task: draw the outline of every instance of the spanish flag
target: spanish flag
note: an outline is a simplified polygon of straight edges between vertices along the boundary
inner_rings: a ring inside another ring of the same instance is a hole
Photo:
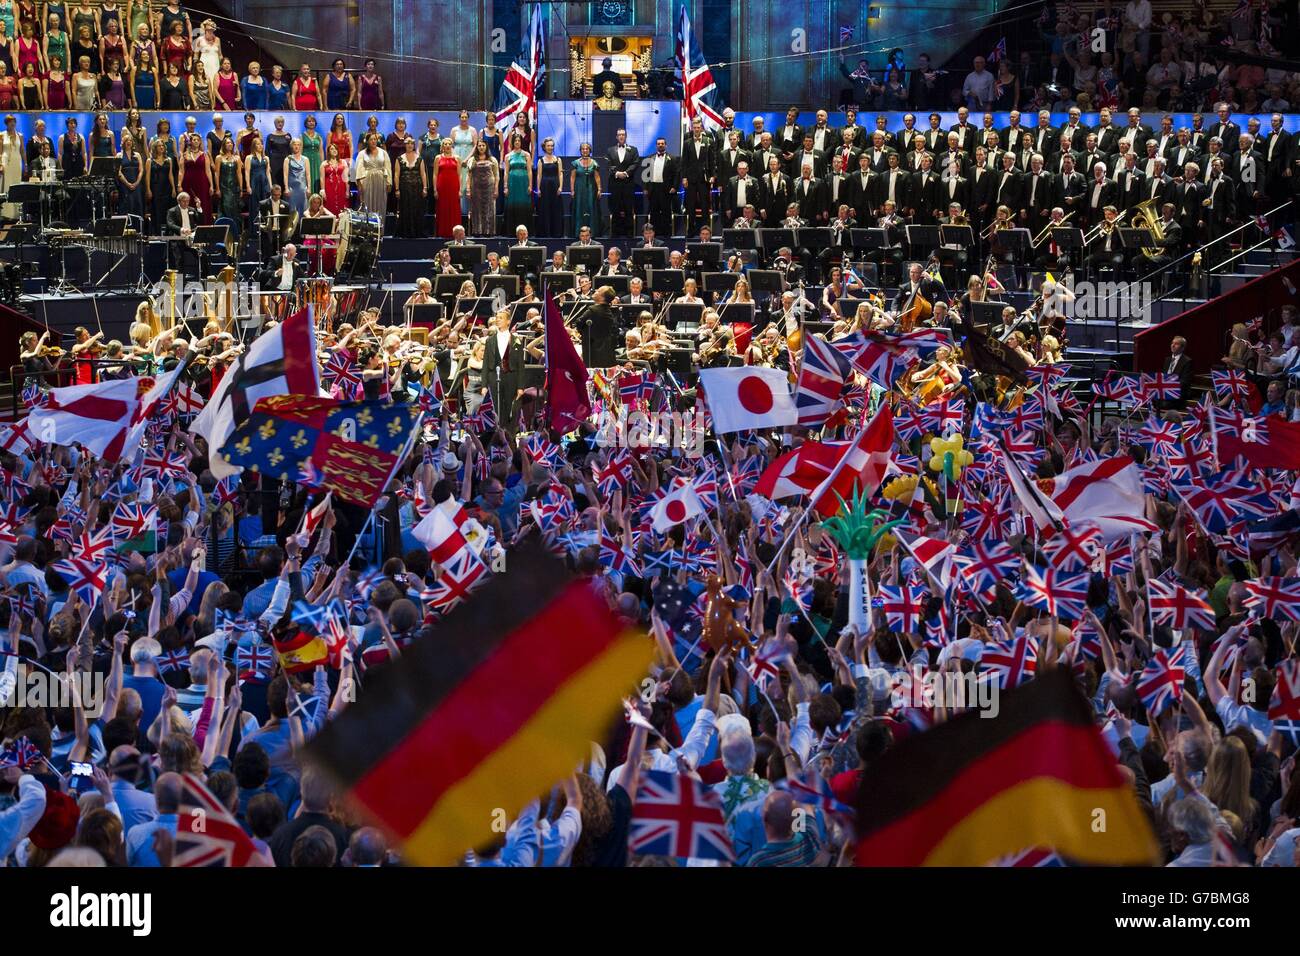
[[[859,797],[857,859],[858,866],[983,866],[1005,855],[1037,846],[1049,847],[1070,860],[1091,864],[1137,865],[1158,863],[1158,846],[1147,820],[1067,670],[1058,668],[999,698],[999,715],[988,719],[972,711],[906,741],[888,752],[865,773]]]
[[[308,670],[328,662],[328,647],[324,639],[319,636],[300,631],[291,637],[281,640],[271,640],[283,668],[288,673],[296,673]]]
[[[561,564],[538,550],[512,553],[508,573],[491,578],[474,596],[442,620],[435,634],[411,644],[393,664],[369,673],[359,699],[309,743],[306,757],[331,775],[361,809],[402,844],[406,860],[421,865],[452,865],[469,849],[491,839],[502,810],[511,816],[581,765],[590,752],[590,741],[602,738],[652,659],[653,645],[644,635],[627,632],[587,582],[573,579]]]

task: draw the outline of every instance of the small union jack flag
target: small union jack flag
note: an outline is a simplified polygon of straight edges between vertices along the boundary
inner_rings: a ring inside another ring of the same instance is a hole
[[[1137,679],[1135,688],[1145,707],[1157,716],[1180,700],[1184,690],[1186,645],[1181,644],[1174,650],[1160,649],[1148,663]]]
[[[64,578],[70,587],[86,605],[93,606],[98,600],[106,585],[107,565],[101,562],[88,561],[76,558],[69,559],[51,564],[49,568]]]
[[[1041,569],[1031,564],[1026,566],[1017,595],[1027,604],[1051,614],[1076,620],[1083,619],[1091,576],[1086,572],[1075,574],[1064,574],[1052,569]]]
[[[19,736],[12,744],[10,748],[0,753],[0,767],[17,767],[21,769],[28,769],[38,766],[43,759],[43,755],[37,746],[26,736]]]
[[[1158,578],[1154,578],[1148,582],[1150,610],[1154,622],[1169,624],[1170,627],[1181,630],[1191,626],[1211,630],[1215,627],[1215,613],[1200,592],[1193,591],[1178,584]]]
[[[980,662],[981,668],[995,676],[1001,689],[1005,690],[1019,686],[1032,678],[1036,672],[1037,652],[1037,642],[1029,637],[1024,636],[988,645],[983,650]]]
[[[1267,577],[1244,582],[1247,593],[1242,606],[1256,612],[1258,617],[1270,619],[1300,620],[1300,578]]]
[[[118,502],[110,522],[111,532],[115,540],[123,540],[137,537],[152,529],[158,510],[151,506],[144,506],[139,503],[129,504],[125,502]]]
[[[788,777],[777,786],[788,791],[796,801],[822,811],[823,813],[846,819],[852,819],[856,816],[854,809],[840,801],[835,797],[828,781],[813,768],[808,768],[793,777]]]
[[[629,851],[637,854],[731,861],[733,853],[720,798],[701,782],[680,774],[658,771],[643,772],[636,797],[629,829]]]
[[[1042,550],[1052,568],[1059,571],[1073,571],[1091,567],[1097,555],[1100,544],[1101,532],[1099,527],[1089,522],[1081,522],[1074,525],[1057,529],[1042,545]]]
[[[1218,399],[1229,398],[1235,403],[1239,404],[1246,403],[1253,390],[1253,386],[1246,374],[1242,371],[1234,369],[1227,370],[1213,370],[1211,373],[1213,392]]]
[[[189,666],[189,653],[183,647],[169,651],[165,651],[156,658],[155,662],[160,673],[187,670]]]
[[[1273,722],[1274,729],[1289,735],[1294,743],[1300,736],[1300,661],[1294,658],[1290,658],[1279,663],[1277,670],[1277,679],[1270,702],[1267,715]]]
[[[235,651],[235,666],[240,680],[264,676],[270,673],[273,668],[274,654],[272,648],[262,644],[257,644],[237,647]]]
[[[905,585],[894,587],[886,585],[880,585],[877,590],[882,600],[882,607],[891,631],[908,634],[915,633],[922,623],[926,601],[925,597],[927,593],[924,588]]]

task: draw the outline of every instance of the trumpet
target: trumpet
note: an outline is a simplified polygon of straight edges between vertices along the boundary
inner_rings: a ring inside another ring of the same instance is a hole
[[[1083,243],[1085,246],[1099,235],[1103,233],[1108,235],[1119,225],[1120,221],[1128,214],[1128,210],[1122,210],[1113,221],[1104,220],[1092,229],[1084,236]]]
[[[1067,214],[1058,222],[1053,222],[1049,221],[1038,235],[1031,243],[1031,248],[1037,248],[1041,243],[1050,233],[1053,228],[1059,228],[1074,215],[1076,211],[1072,211]]]

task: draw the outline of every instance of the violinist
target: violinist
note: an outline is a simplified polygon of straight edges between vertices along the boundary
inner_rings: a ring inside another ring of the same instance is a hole
[[[93,335],[84,327],[77,327],[74,332],[75,342],[71,349],[74,362],[74,385],[92,384],[95,380],[94,369],[94,361],[99,358],[103,350],[102,341],[104,334],[102,329]]]
[[[51,374],[57,368],[50,360],[50,356],[55,350],[45,344],[51,333],[48,329],[38,337],[34,332],[26,332],[20,338],[20,360],[26,376],[24,380],[24,390],[35,386],[43,393],[48,391],[51,386]]]
[[[696,334],[699,347],[695,357],[696,364],[701,368],[714,368],[728,365],[730,357],[735,354],[734,334],[730,326],[721,324],[718,313],[712,309],[706,309],[700,326]]]

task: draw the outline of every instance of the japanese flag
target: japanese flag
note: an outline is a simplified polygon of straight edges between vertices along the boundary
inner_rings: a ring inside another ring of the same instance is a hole
[[[703,369],[700,374],[716,434],[722,434],[745,430],[793,425],[797,423],[798,415],[790,389],[786,371],[778,368],[750,367]]]
[[[651,511],[653,527],[656,532],[663,533],[688,520],[705,514],[705,508],[693,485],[687,484],[675,490],[660,500]]]

